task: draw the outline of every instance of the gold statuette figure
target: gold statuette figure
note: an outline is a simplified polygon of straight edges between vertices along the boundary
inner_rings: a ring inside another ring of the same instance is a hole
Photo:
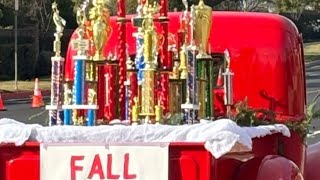
[[[138,124],[139,118],[139,107],[138,98],[136,97],[134,97],[134,101],[135,103],[132,107],[132,124]]]
[[[156,124],[160,124],[162,122],[163,118],[163,112],[160,102],[160,100],[158,100],[158,103],[155,107],[155,122]]]
[[[146,69],[153,69],[155,68],[157,64],[157,60],[156,55],[157,57],[158,43],[157,45],[158,39],[158,34],[157,34],[154,26],[154,22],[153,15],[159,11],[159,6],[155,2],[153,6],[147,4],[145,7],[145,17],[142,23],[142,27],[144,34],[144,56],[146,67]]]
[[[174,64],[172,73],[170,77],[170,79],[179,79],[180,77],[179,66],[179,62],[178,61],[174,61]]]
[[[104,0],[93,0],[93,6],[94,6],[90,11],[90,16],[89,16],[91,21],[93,36],[93,42],[95,49],[95,53],[93,59],[93,60],[98,61],[105,60],[105,58],[103,55],[102,51],[105,44],[110,35],[109,16],[109,10],[105,8],[104,7]]]
[[[197,42],[199,46],[199,53],[197,56],[197,58],[201,59],[202,58],[212,58],[206,53],[207,51],[208,43],[208,39],[210,35],[212,20],[212,9],[211,7],[204,4],[203,0],[200,0],[198,5],[195,8],[195,16],[196,14],[195,21],[195,31],[194,33],[195,39]]]
[[[54,33],[55,38],[54,45],[54,49],[55,55],[56,57],[60,57],[61,51],[61,43],[60,39],[63,35],[63,31],[66,24],[66,21],[59,15],[59,11],[57,7],[57,3],[55,2],[52,3],[53,19],[54,24],[55,22],[56,29],[56,33]]]
[[[89,40],[84,38],[85,33],[85,29],[84,24],[87,20],[86,18],[85,9],[86,8],[84,5],[80,5],[82,6],[77,8],[76,19],[79,27],[78,27],[77,31],[77,35],[78,35],[77,39],[73,40],[72,39],[72,44],[74,49],[77,50],[77,55],[84,55],[88,54],[86,52],[89,48]]]
[[[185,44],[181,47],[181,51],[179,52],[180,54],[180,64],[179,68],[180,72],[180,78],[183,79],[187,79],[188,74],[187,65],[187,59],[186,50],[186,46]]]

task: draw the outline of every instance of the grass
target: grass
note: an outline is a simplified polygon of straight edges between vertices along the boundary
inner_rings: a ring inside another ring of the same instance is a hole
[[[305,61],[307,61],[320,60],[320,41],[318,42],[305,43],[304,45]],[[0,81],[0,91],[1,93],[6,92],[15,92],[15,85],[14,81]],[[33,91],[34,87],[34,81],[18,81],[18,91]],[[39,81],[39,88],[42,90],[50,90],[50,79],[46,78],[40,78]]]
[[[15,87],[15,81],[0,81],[0,92],[3,93],[8,92],[8,93],[12,92],[16,92]],[[20,92],[23,91],[32,91],[34,90],[35,82],[33,81],[18,81],[18,90],[16,90]],[[39,82],[39,86],[40,90],[50,90],[50,80],[48,79],[41,79],[40,77]]]
[[[305,43],[304,46],[305,61],[308,62],[316,60],[320,60],[320,42],[313,42],[309,43]]]

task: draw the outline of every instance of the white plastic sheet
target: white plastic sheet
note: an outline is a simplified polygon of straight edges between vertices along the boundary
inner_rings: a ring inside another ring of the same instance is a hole
[[[172,126],[166,125],[155,125],[149,124],[134,126],[117,125],[109,126],[79,127],[81,126],[63,126],[45,127],[35,124],[31,125],[20,123],[14,120],[5,118],[0,120],[0,143],[14,143],[17,145],[22,145],[25,141],[30,140],[37,141],[41,143],[96,143],[115,143],[148,142],[205,142],[205,148],[216,158],[218,158],[233,150],[237,145],[237,151],[250,151],[252,148],[252,138],[261,137],[275,133],[281,133],[285,136],[290,136],[290,130],[285,126],[280,124],[255,127],[239,127],[234,121],[227,119],[223,119],[211,122],[205,121],[201,121],[202,123],[191,125]]]

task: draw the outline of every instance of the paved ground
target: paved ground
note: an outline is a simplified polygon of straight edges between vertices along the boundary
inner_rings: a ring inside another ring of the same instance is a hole
[[[4,111],[0,112],[0,118],[11,118],[24,123],[32,124],[34,123],[44,125],[48,125],[48,112],[44,107],[40,108],[31,108],[31,99],[23,99],[25,100],[5,101],[5,106],[7,110],[8,111]],[[49,103],[49,98],[45,98],[45,103]]]
[[[11,118],[18,120],[25,123],[36,123],[44,125],[48,125],[48,112],[43,108],[37,108],[35,109],[30,107],[31,105],[31,100],[30,95],[25,95],[23,100],[15,100],[11,101],[9,100],[5,100],[5,104],[7,111],[0,112],[0,118],[4,117]],[[320,91],[320,60],[318,61],[313,61],[312,63],[306,64],[307,91],[307,100],[309,105],[312,100]],[[313,120],[313,128],[314,134],[308,137],[308,144],[312,144],[320,141],[320,120]],[[49,93],[44,91],[45,101],[47,104],[49,100],[48,95]],[[320,98],[319,101],[320,103]],[[320,109],[320,104],[319,107]]]
[[[306,77],[307,93],[307,97],[308,105],[319,92],[320,94],[320,60],[316,60],[318,61],[313,61],[309,63],[306,63]],[[313,135],[309,135],[308,139],[308,143],[311,144],[315,143],[320,141],[320,119],[314,119],[312,124],[313,126],[310,130],[314,131],[314,133]],[[319,105],[320,103],[320,97],[319,99]],[[320,105],[317,106],[320,108]]]

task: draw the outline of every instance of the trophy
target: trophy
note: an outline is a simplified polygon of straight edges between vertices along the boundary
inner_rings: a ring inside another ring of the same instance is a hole
[[[53,50],[55,54],[51,59],[52,64],[51,77],[51,100],[50,105],[45,108],[49,110],[49,125],[62,125],[63,123],[63,113],[61,107],[63,99],[63,94],[62,96],[63,88],[62,86],[63,82],[63,75],[64,63],[64,59],[61,55],[61,43],[60,38],[62,37],[64,28],[66,24],[66,22],[59,14],[58,6],[56,2],[52,3],[53,18],[56,28],[56,32],[54,33],[55,39],[53,43]]]
[[[231,58],[230,60],[230,55],[228,50],[227,48],[224,52],[224,55],[226,66],[225,72],[222,74],[224,77],[224,92],[225,90],[224,99],[224,104],[226,105],[227,109],[227,116],[230,120],[232,118],[231,109],[232,104],[233,106],[233,79],[234,73],[231,71],[230,66]]]
[[[134,101],[135,103],[132,107],[132,121],[131,119],[132,125],[136,125],[139,124],[139,105],[138,98],[136,97],[134,97]]]
[[[55,57],[60,57],[61,49],[61,43],[60,38],[62,37],[65,25],[66,25],[66,21],[59,15],[59,11],[57,7],[57,3],[55,1],[52,5],[53,15],[53,20],[55,24],[56,28],[56,33],[54,33],[55,39],[54,43],[54,47]]]
[[[163,109],[160,103],[161,102],[159,98],[157,105],[155,105],[155,123],[158,124],[163,123]]]
[[[94,62],[95,61],[102,61],[106,59],[103,55],[102,51],[105,44],[108,38],[109,34],[110,27],[108,26],[109,24],[109,13],[108,9],[104,8],[104,0],[93,0],[93,6],[94,6],[90,11],[90,18],[92,26],[93,38],[92,38],[95,49],[95,53],[93,57]]]
[[[208,39],[210,34],[212,21],[212,9],[211,7],[204,4],[203,0],[200,0],[198,5],[196,6],[195,7],[195,16],[196,14],[195,21],[195,26],[194,37],[197,42],[199,46],[199,52],[197,56],[198,59],[202,59],[211,58],[211,56],[210,56],[206,53],[208,45]]]

